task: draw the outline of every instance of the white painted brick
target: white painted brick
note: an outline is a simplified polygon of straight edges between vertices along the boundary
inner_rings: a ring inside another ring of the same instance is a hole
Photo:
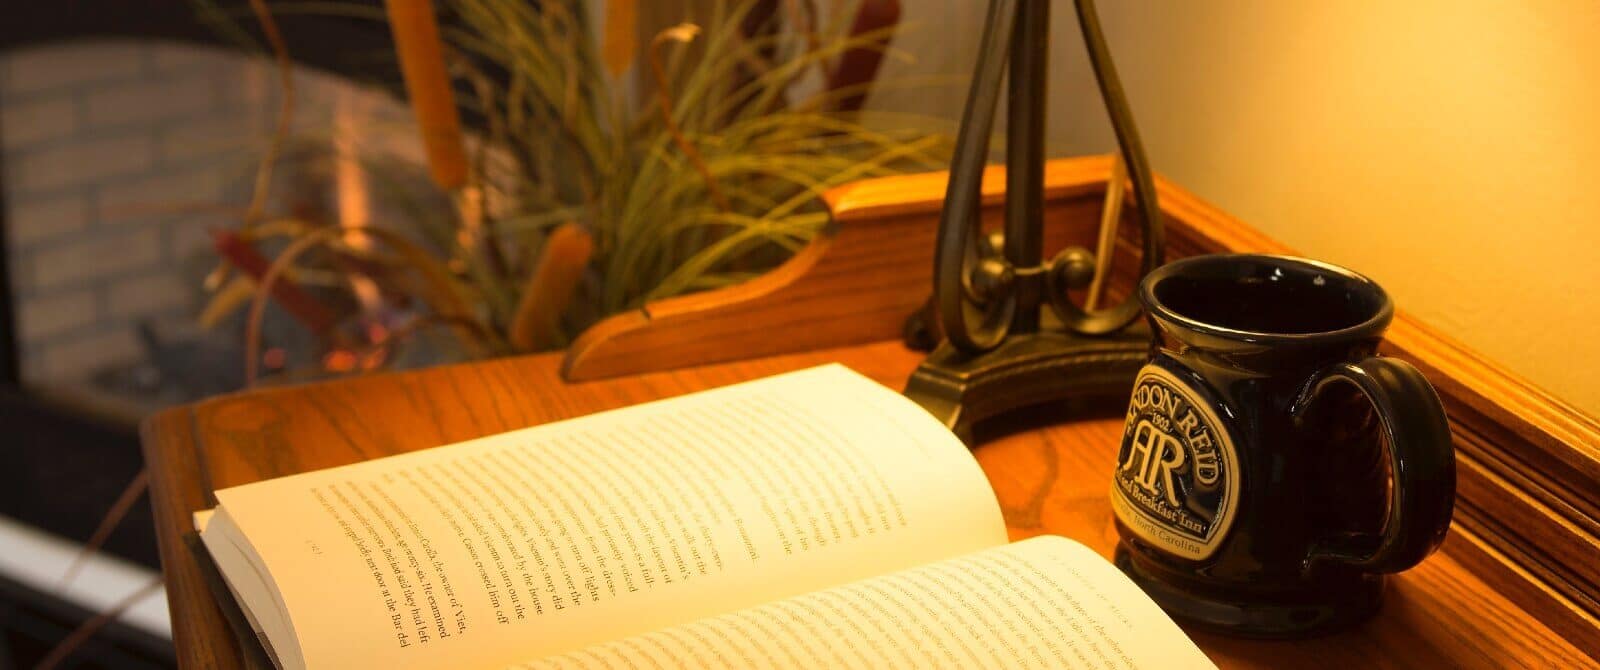
[[[42,289],[82,282],[158,265],[162,258],[161,232],[158,227],[148,226],[127,234],[115,234],[105,229],[33,254],[33,286]]]
[[[202,258],[209,263],[214,263],[217,257],[208,228],[213,227],[230,228],[235,225],[235,221],[218,218],[192,217],[187,219],[172,222],[167,225],[167,256],[173,263],[184,263],[197,257]]]
[[[11,95],[54,89],[72,88],[87,83],[130,79],[141,76],[144,68],[144,47],[134,42],[109,41],[105,42],[67,42],[12,51],[0,60],[0,67],[4,67],[4,94]]]
[[[297,102],[326,105],[332,104],[342,97],[348,97],[354,94],[359,95],[366,91],[366,87],[334,73],[308,69],[296,70],[295,78],[297,98]]]
[[[24,348],[20,352],[20,374],[24,383],[28,385],[37,385],[50,381],[45,369],[43,356]]]
[[[33,289],[33,264],[31,255],[22,250],[14,249],[8,249],[9,254],[8,263],[10,286],[13,296],[20,295]]]
[[[97,316],[95,292],[89,288],[67,292],[60,292],[34,296],[23,296],[17,303],[18,329],[23,343],[29,345],[94,322]]]
[[[203,73],[116,84],[86,91],[83,98],[87,126],[99,128],[148,123],[192,116],[212,108],[215,97],[214,86],[221,84],[208,74]]]
[[[175,271],[164,271],[130,280],[120,280],[107,287],[106,306],[111,316],[122,318],[136,318],[171,312],[191,306],[192,289]]]
[[[82,230],[88,225],[90,214],[89,199],[86,194],[74,193],[46,198],[30,197],[11,197],[7,201],[8,210],[5,217],[5,225],[13,254],[24,251],[28,245],[61,235]]]
[[[223,173],[215,169],[197,169],[174,173],[140,177],[103,185],[97,188],[98,220],[104,224],[117,225],[190,216],[198,207],[213,207],[221,205]]]
[[[142,357],[142,348],[132,328],[119,328],[114,330],[48,343],[31,354],[42,358],[42,372],[49,382],[67,382],[85,379],[92,373],[109,365],[130,363]]]
[[[205,69],[221,66],[228,66],[245,58],[241,53],[180,43],[156,43],[149,46],[152,66],[157,73],[165,73],[177,71]]]
[[[0,99],[0,146],[9,151],[71,135],[78,127],[77,103],[71,96],[63,95],[39,99],[16,101]]]
[[[247,59],[215,75],[221,81],[229,85],[220,88],[220,101],[230,108],[240,108],[254,110],[269,110],[276,113],[281,85],[274,63],[266,58],[257,57]],[[297,99],[302,90],[300,82],[305,69],[301,68],[295,71]]]
[[[407,123],[412,118],[410,109],[405,102],[376,87],[365,86],[337,75],[299,67],[294,74],[295,95],[294,122],[296,128],[318,133],[327,131],[336,108],[341,105],[359,107],[365,115]],[[280,110],[282,87],[276,67],[271,60],[251,59],[218,75],[226,84],[219,86],[220,100],[225,108],[265,114],[274,121]]]
[[[158,134],[160,161],[171,164],[182,163],[198,157],[217,155],[236,155],[239,165],[247,169],[255,153],[266,146],[269,130],[266,113],[247,109],[227,112],[164,128]]]
[[[153,161],[154,141],[150,138],[139,134],[80,142],[44,150],[7,155],[7,181],[9,187],[19,192],[51,189],[77,184],[86,184],[111,176],[135,173],[149,168]]]

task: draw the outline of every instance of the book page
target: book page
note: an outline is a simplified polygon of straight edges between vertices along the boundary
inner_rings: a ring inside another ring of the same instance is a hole
[[[620,640],[516,666],[516,670],[593,670],[627,668],[699,668],[804,670],[812,668],[1109,669],[1149,668],[1163,670],[1215,667],[1154,602],[1105,560],[1077,542],[1054,536],[1041,536],[1013,544]]]
[[[970,453],[937,420],[901,395],[840,366],[828,366],[445,447],[218,491],[219,513],[206,533],[227,533],[279,597],[256,608],[279,608],[299,640],[274,644],[287,667],[491,668],[688,621],[1004,543],[1005,531],[995,496]]]
[[[270,588],[249,566],[249,560],[242,555],[233,541],[226,533],[212,533],[207,536],[206,531],[216,513],[214,509],[194,512],[193,521],[213,565],[217,566],[222,585],[237,603],[270,603],[275,597]],[[278,667],[285,667],[274,648],[271,639],[293,639],[293,632],[287,629],[287,619],[276,606],[260,615],[242,606],[238,608],[255,639],[261,645],[263,653]],[[222,572],[220,567],[224,564],[242,567],[230,575]],[[235,631],[243,636],[244,631]]]

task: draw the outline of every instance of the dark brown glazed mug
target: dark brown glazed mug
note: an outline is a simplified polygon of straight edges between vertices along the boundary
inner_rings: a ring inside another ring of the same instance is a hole
[[[1120,537],[1115,562],[1174,617],[1203,627],[1244,636],[1291,637],[1330,631],[1360,621],[1378,610],[1385,576],[1414,566],[1440,546],[1451,521],[1455,475],[1449,428],[1438,396],[1416,367],[1375,353],[1394,310],[1388,295],[1370,279],[1334,265],[1283,256],[1229,254],[1191,257],[1162,266],[1143,279],[1138,292],[1154,334],[1150,361],[1137,375],[1110,493]]]

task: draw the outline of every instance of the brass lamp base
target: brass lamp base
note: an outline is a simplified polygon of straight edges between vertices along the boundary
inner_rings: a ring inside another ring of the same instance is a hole
[[[973,427],[980,421],[1023,407],[1065,399],[1128,394],[1138,371],[1148,357],[1151,335],[1142,321],[1120,331],[1102,336],[1089,337],[1052,329],[1013,334],[995,349],[978,355],[966,355],[946,341],[940,344],[911,376],[903,393],[937,417],[965,443],[973,446]]]

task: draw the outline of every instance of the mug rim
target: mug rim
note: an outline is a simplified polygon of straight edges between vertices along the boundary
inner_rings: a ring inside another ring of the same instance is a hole
[[[1158,267],[1140,281],[1138,298],[1150,316],[1202,333],[1226,339],[1252,342],[1303,343],[1379,336],[1392,319],[1394,311],[1393,302],[1385,290],[1371,278],[1339,265],[1293,255],[1253,253],[1218,253],[1186,257]],[[1155,286],[1163,280],[1176,276],[1197,266],[1238,264],[1242,262],[1270,266],[1317,270],[1339,276],[1361,290],[1365,290],[1377,300],[1378,308],[1360,322],[1338,329],[1312,332],[1288,333],[1237,329],[1206,322],[1179,313],[1155,296]]]

